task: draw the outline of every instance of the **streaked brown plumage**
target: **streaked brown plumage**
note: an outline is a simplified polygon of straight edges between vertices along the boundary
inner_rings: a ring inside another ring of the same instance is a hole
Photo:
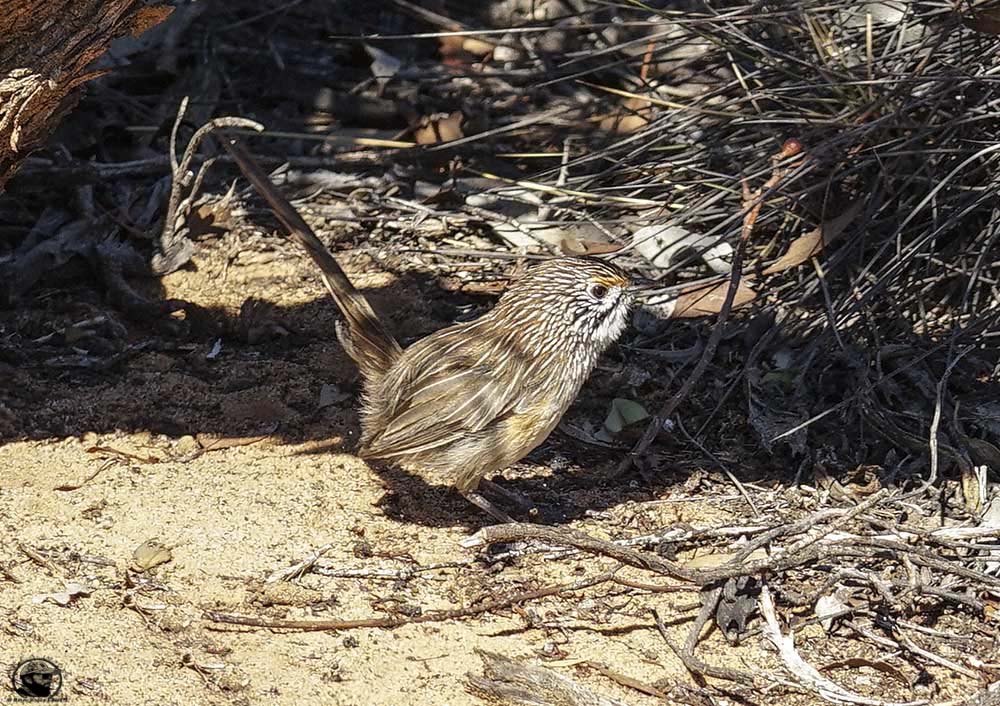
[[[632,300],[629,277],[617,266],[592,258],[563,258],[543,261],[510,286],[491,311],[476,320],[442,329],[402,349],[317,237],[256,164],[234,141],[225,144],[243,172],[319,267],[325,283],[346,321],[337,329],[342,345],[358,366],[363,379],[361,457],[403,464],[455,486],[465,497],[500,520],[511,519],[478,493],[482,482],[499,491],[483,477],[515,464],[548,436],[575,397],[600,356],[623,332]]]

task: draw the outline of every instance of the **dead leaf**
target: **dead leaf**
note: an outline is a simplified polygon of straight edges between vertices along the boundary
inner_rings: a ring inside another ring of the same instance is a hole
[[[576,238],[563,238],[559,244],[563,253],[569,256],[575,256],[596,255],[617,252],[622,249],[622,245],[615,243],[611,243],[578,239]]]
[[[992,602],[988,602],[985,607],[984,612],[984,617],[988,620],[994,622],[1000,622],[1000,604]]]
[[[363,46],[365,50],[373,60],[370,69],[374,77],[380,86],[384,86],[399,70],[402,66],[402,61],[389,53],[377,47],[364,43]]]
[[[38,604],[46,602],[52,602],[62,606],[68,606],[72,601],[81,596],[88,596],[94,591],[90,586],[77,582],[65,582],[65,591],[46,594],[39,594],[32,596],[32,602]]]
[[[632,245],[641,255],[658,268],[667,269],[676,263],[678,256],[691,251],[695,252],[716,274],[728,274],[732,268],[733,246],[715,236],[692,232],[678,225],[649,225],[638,229],[632,236]]]
[[[217,236],[227,233],[234,225],[230,203],[222,204],[219,200],[207,204],[203,204],[193,209],[186,219],[186,223],[189,233],[188,237],[197,238],[209,236]]]
[[[840,660],[833,661],[819,667],[820,671],[826,671],[845,668],[856,669],[863,667],[868,667],[879,671],[891,676],[902,684],[909,686],[910,682],[904,674],[888,663],[880,660],[871,660],[859,657],[853,657]]]
[[[439,52],[445,64],[450,65],[463,63],[464,55],[479,61],[494,50],[497,45],[481,38],[458,35],[450,35],[439,38]]]
[[[721,309],[729,287],[729,282],[723,282],[713,285],[703,285],[684,292],[675,298],[674,305],[670,318],[691,318],[718,314]],[[756,291],[745,281],[750,278],[744,278],[739,284],[732,306],[734,310],[756,299]]]
[[[779,273],[803,263],[820,252],[827,246],[840,237],[846,228],[854,219],[860,211],[864,202],[858,199],[839,216],[824,222],[811,231],[799,237],[790,244],[788,251],[765,269],[762,274],[767,275]]]
[[[653,107],[648,99],[637,97],[630,97],[624,102],[619,110],[601,120],[600,128],[609,132],[626,133],[632,133],[645,127],[651,120],[653,113]]]
[[[814,610],[816,616],[826,632],[830,632],[833,627],[833,621],[835,617],[847,613],[851,608],[845,603],[835,594],[828,594],[820,597],[816,602]]]
[[[835,500],[845,500],[858,501],[883,489],[878,474],[880,467],[863,465],[857,467],[842,478],[837,477],[829,472],[823,462],[816,462],[813,467],[816,486],[829,493]],[[790,424],[796,420],[789,420]]]
[[[984,465],[973,465],[959,458],[961,492],[966,510],[974,516],[978,516],[982,513],[985,501],[988,496],[987,483],[987,473],[988,467]]]
[[[277,422],[268,426],[263,429],[264,433],[250,437],[222,437],[210,434],[197,434],[195,438],[202,448],[198,455],[212,451],[216,451],[255,444],[265,440],[278,428],[279,424]]]
[[[433,144],[453,141],[464,136],[462,126],[464,117],[460,110],[443,116],[430,116],[423,119],[419,127],[414,130],[413,135],[414,141],[418,144]]]
[[[160,543],[157,539],[153,538],[146,541],[135,549],[132,555],[132,568],[139,572],[144,572],[154,567],[172,560],[172,553],[170,548]]]

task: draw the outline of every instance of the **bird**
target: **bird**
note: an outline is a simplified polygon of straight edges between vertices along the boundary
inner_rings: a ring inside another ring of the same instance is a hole
[[[465,498],[500,522],[513,522],[511,516],[484,495],[484,491],[530,509],[532,503],[486,478],[521,460],[548,437],[575,398],[601,356],[625,331],[634,298],[631,278],[619,265],[594,257],[557,257],[543,260],[509,285],[491,310],[476,319],[445,327],[403,348],[308,225],[260,167],[234,138],[222,140],[240,170],[318,267],[325,285],[344,318],[337,323],[337,336],[349,357],[356,363],[362,380],[360,458],[409,467],[429,481],[451,485]]]

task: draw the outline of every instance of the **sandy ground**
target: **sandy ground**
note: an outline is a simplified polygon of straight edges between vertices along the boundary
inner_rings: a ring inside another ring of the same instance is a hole
[[[64,669],[64,693],[74,703],[169,704],[482,704],[466,687],[466,674],[483,672],[477,647],[549,667],[601,693],[634,704],[664,703],[598,673],[587,660],[672,694],[679,686],[698,687],[654,627],[651,609],[663,616],[674,644],[682,644],[697,610],[696,593],[657,593],[604,584],[460,620],[337,632],[297,632],[224,625],[207,619],[206,610],[276,618],[365,618],[454,608],[600,574],[611,562],[587,556],[549,560],[539,553],[500,563],[480,558],[458,544],[485,521],[459,497],[411,478],[377,472],[349,453],[358,432],[353,410],[357,378],[332,335],[333,309],[305,261],[297,257],[223,266],[211,251],[196,261],[197,269],[171,275],[163,294],[196,302],[231,321],[222,335],[193,328],[184,345],[152,344],[110,370],[62,370],[38,361],[3,368],[0,436],[13,439],[0,449],[0,661],[6,671],[26,656],[47,656]],[[561,523],[605,537],[634,536],[681,523],[707,528],[747,522],[746,505],[724,485],[702,494],[683,484],[685,475],[665,468],[663,485],[600,483],[615,461],[559,433],[508,476],[512,485],[565,516]],[[452,306],[427,299],[430,290],[379,272],[362,258],[348,258],[354,277],[381,302],[395,301],[394,324],[405,338],[427,333],[456,313]],[[91,314],[99,304],[74,291],[40,298],[6,320],[13,329],[39,336]],[[758,633],[734,648],[714,629],[698,649],[705,660],[741,669],[780,672],[778,660]],[[899,675],[858,666],[835,668],[828,674],[865,693],[904,698],[932,696],[929,690],[900,683]],[[369,575],[348,577],[308,573],[295,581],[266,583],[267,577],[322,548],[325,569],[366,569]],[[615,372],[600,370],[569,417],[598,418],[612,396]],[[170,548],[171,560],[143,572],[130,568],[136,548],[153,538]],[[937,696],[961,696],[971,689],[942,670],[934,684]],[[812,655],[820,664],[842,657],[835,638],[823,638]],[[66,589],[67,581],[89,588],[64,605],[40,598]],[[789,690],[780,703],[818,703],[812,697]],[[796,634],[801,644],[823,636],[815,625]],[[238,313],[249,296],[260,298],[254,313]],[[436,564],[446,565],[405,578],[401,571]],[[396,578],[371,576],[373,569],[393,569]],[[334,402],[320,408],[323,385]],[[130,344],[148,340],[130,329]],[[656,578],[624,572],[648,583]],[[772,701],[761,693],[750,702]]]

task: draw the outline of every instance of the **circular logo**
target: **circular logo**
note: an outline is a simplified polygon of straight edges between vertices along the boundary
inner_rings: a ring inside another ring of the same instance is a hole
[[[62,671],[54,662],[45,658],[30,658],[20,662],[12,672],[12,688],[18,696],[30,699],[34,698],[45,699],[57,696],[62,686]]]

